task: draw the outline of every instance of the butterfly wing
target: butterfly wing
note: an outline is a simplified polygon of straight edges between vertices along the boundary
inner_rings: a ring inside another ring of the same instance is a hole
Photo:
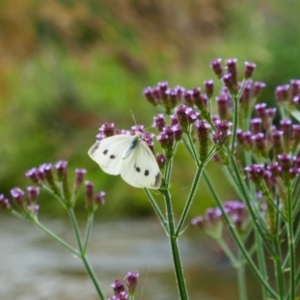
[[[114,135],[116,136],[109,137],[97,142],[89,149],[88,153],[91,158],[97,163],[98,163],[102,170],[107,173],[112,175],[116,175],[120,174],[122,170],[124,170],[123,166],[124,161],[122,157],[125,152],[127,151],[131,144],[132,136],[124,134]]]
[[[121,167],[121,176],[125,182],[132,186],[142,188],[159,189],[161,184],[161,175],[159,167],[157,162],[151,150],[143,140],[139,140],[139,142],[128,158],[124,159],[124,163]]]

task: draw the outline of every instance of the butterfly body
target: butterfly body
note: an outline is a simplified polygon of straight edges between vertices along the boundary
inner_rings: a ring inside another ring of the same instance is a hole
[[[161,174],[156,160],[152,152],[146,143],[141,138],[141,134],[139,133],[133,136],[125,134],[120,134],[105,138],[95,143],[88,152],[89,156],[96,162],[97,162],[103,171],[112,175],[118,175],[120,174],[123,180],[134,187],[143,188],[159,189],[161,182]]]

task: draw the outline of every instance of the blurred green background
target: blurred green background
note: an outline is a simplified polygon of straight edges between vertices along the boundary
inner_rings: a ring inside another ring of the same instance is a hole
[[[215,78],[209,67],[210,61],[215,58],[238,58],[241,71],[245,60],[257,63],[255,79],[267,82],[267,87],[262,96],[262,101],[272,101],[275,86],[286,83],[292,78],[299,78],[300,62],[299,15],[300,3],[296,1],[266,1],[200,0],[180,1],[162,0],[158,1],[148,0],[80,0],[0,0],[0,93],[1,135],[0,190],[8,195],[11,188],[18,186],[25,188],[29,183],[24,174],[28,169],[46,162],[69,161],[71,178],[75,167],[83,167],[88,170],[87,179],[94,181],[98,190],[107,190],[107,217],[116,217],[125,214],[138,216],[148,214],[152,211],[142,191],[128,186],[119,178],[104,174],[87,155],[87,151],[94,142],[99,126],[105,122],[114,122],[117,128],[129,128],[133,123],[131,109],[138,123],[142,123],[147,127],[151,125],[153,116],[157,113],[156,109],[146,102],[142,93],[145,87],[154,85],[159,81],[168,81],[171,87],[179,84],[189,88],[203,85],[203,80]],[[195,168],[182,146],[176,159],[172,189],[177,210],[182,208]],[[222,178],[217,166],[210,164],[210,172],[219,183],[219,191],[224,200],[234,198],[235,194]],[[192,212],[194,216],[213,203],[205,187],[201,185]],[[51,202],[49,206],[55,211],[55,205]]]

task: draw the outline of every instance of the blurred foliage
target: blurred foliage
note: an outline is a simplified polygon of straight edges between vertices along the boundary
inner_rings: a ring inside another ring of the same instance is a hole
[[[267,82],[269,86],[263,97],[262,101],[272,101],[275,85],[287,83],[289,79],[299,77],[300,62],[298,58],[299,41],[297,37],[299,3],[278,1],[245,1],[195,0],[176,2],[169,0],[152,1],[148,0],[104,0],[100,1],[92,0],[81,1],[75,0],[1,0],[0,5],[0,112],[2,124],[0,131],[2,139],[0,173],[0,190],[8,193],[9,189],[17,185],[24,186],[29,182],[23,175],[28,169],[44,162],[54,162],[60,159],[68,160],[71,168],[84,167],[88,169],[87,178],[94,181],[99,189],[107,190],[107,209],[117,216],[125,211],[133,215],[148,214],[151,209],[142,191],[128,186],[121,179],[104,174],[86,154],[89,147],[93,144],[98,127],[105,122],[115,122],[117,128],[129,128],[133,123],[130,111],[132,110],[138,123],[150,126],[157,111],[144,100],[142,93],[144,87],[166,79],[173,86],[179,84],[189,88],[202,85],[203,80],[214,77],[209,68],[210,60],[217,57],[237,57],[241,66],[244,59],[257,63],[256,79]],[[187,165],[188,155],[181,148],[175,164],[173,190],[179,208],[183,205],[194,169],[192,163]],[[200,189],[194,205],[196,212],[212,204],[204,184]],[[225,182],[221,179],[220,194],[225,200],[235,195]],[[211,163],[209,172],[218,180],[219,167]]]

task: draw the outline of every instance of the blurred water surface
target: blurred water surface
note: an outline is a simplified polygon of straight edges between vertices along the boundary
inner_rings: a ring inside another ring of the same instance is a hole
[[[91,282],[84,269],[80,260],[75,258],[43,233],[29,224],[9,216],[0,215],[0,300],[31,300],[70,299],[74,300],[85,299],[92,300],[98,298]],[[123,279],[129,270],[140,272],[140,276],[136,300],[167,300],[178,299],[172,268],[172,261],[170,255],[168,242],[160,226],[156,220],[139,221],[123,221],[96,223],[92,235],[90,246],[88,251],[90,260],[107,296],[112,296],[110,285],[115,279]],[[237,299],[235,272],[225,260],[219,258],[209,245],[198,240],[187,239],[183,236],[180,240],[180,248],[188,287],[191,299],[212,300],[227,300]],[[47,220],[44,223],[70,243],[75,240],[66,220]],[[251,299],[260,299],[254,287]]]

